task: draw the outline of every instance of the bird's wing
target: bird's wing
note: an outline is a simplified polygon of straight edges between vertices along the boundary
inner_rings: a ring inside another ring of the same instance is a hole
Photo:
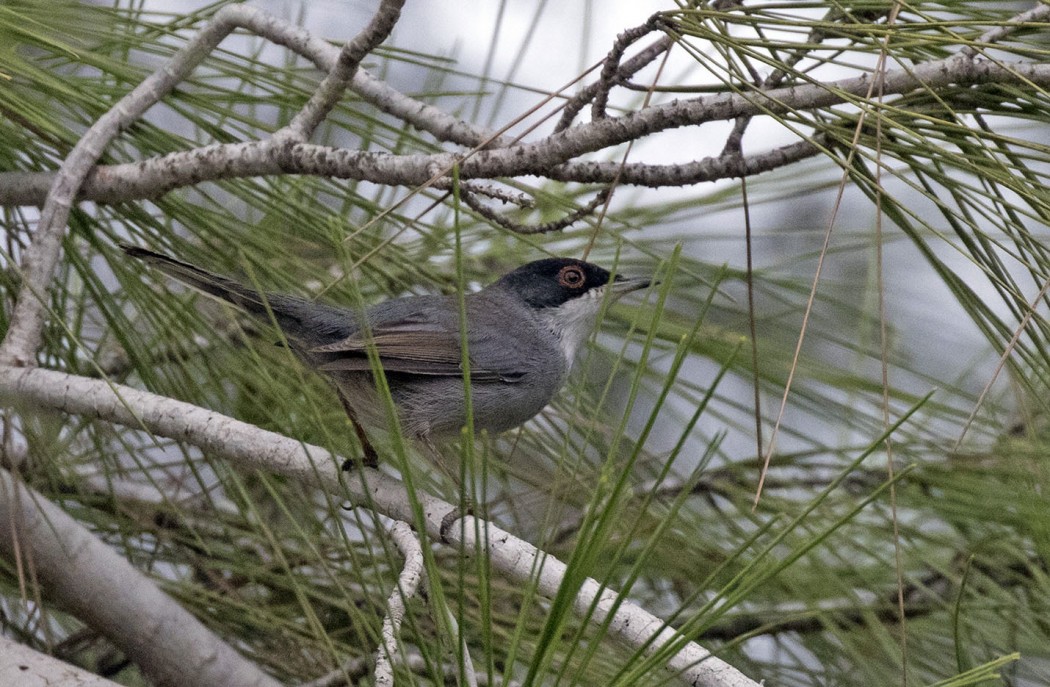
[[[367,352],[370,345],[374,346],[382,367],[386,371],[428,376],[463,376],[461,338],[457,321],[453,330],[448,323],[425,313],[415,312],[396,319],[373,324],[370,335],[360,331],[338,341],[309,349],[308,353],[320,358],[319,369],[326,371],[368,371],[372,369]],[[470,371],[472,381],[515,381],[522,376],[519,370],[489,368],[472,356]]]

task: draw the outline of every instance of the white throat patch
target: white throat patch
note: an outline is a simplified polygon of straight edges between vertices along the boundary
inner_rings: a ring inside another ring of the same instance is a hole
[[[556,337],[566,362],[566,370],[570,369],[579,346],[586,340],[593,330],[597,316],[601,308],[605,287],[601,287],[590,290],[578,297],[574,298],[555,308],[549,308],[540,314],[541,321]]]

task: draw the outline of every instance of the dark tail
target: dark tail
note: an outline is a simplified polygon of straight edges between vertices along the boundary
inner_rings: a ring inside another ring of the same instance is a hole
[[[357,329],[357,317],[353,312],[314,302],[294,296],[261,292],[174,258],[144,248],[121,244],[121,249],[129,256],[141,260],[171,277],[206,294],[228,302],[256,317],[269,321],[271,312],[278,325],[291,338],[302,342],[309,347],[327,344],[346,338],[353,331]]]
[[[179,281],[202,292],[226,301],[254,315],[265,316],[267,312],[263,299],[257,290],[251,289],[231,280],[206,271],[193,265],[154,251],[121,243],[120,248],[129,256],[140,260]]]

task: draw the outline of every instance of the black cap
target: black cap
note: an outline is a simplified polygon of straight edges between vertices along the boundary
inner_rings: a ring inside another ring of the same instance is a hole
[[[610,272],[596,265],[572,258],[551,258],[528,263],[503,276],[496,284],[514,293],[529,305],[537,309],[557,307],[571,300],[608,284],[610,279]]]

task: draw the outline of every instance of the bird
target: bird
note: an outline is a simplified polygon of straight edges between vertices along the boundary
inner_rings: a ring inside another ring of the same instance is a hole
[[[307,366],[331,380],[365,451],[364,464],[374,466],[379,459],[371,437],[389,428],[386,406],[377,388],[370,346],[385,376],[402,434],[429,446],[458,436],[468,421],[464,377],[469,374],[473,428],[495,434],[520,426],[538,414],[563,387],[579,348],[593,330],[605,295],[616,297],[651,286],[649,278],[625,278],[590,262],[566,257],[545,258],[524,264],[477,291],[464,295],[465,333],[461,324],[458,295],[417,295],[388,299],[361,310],[320,303],[298,296],[260,291],[176,258],[146,248],[121,244],[124,253],[192,288],[229,303],[261,321],[276,323],[292,351]],[[467,342],[468,368],[463,367],[462,341]]]

